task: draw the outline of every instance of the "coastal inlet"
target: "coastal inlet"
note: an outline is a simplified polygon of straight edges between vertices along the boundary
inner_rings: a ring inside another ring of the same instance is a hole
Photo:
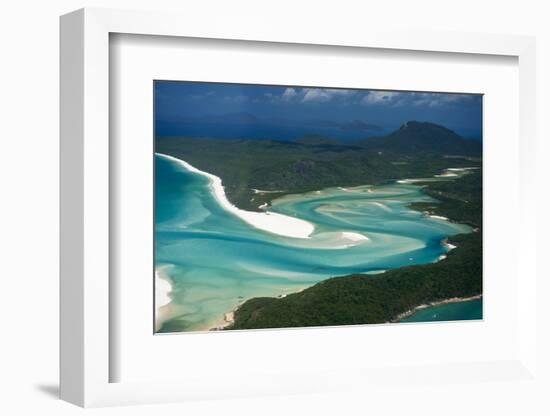
[[[302,194],[289,195],[276,199],[262,212],[250,212],[238,209],[227,200],[220,179],[173,157],[156,154],[156,215],[155,222],[156,332],[201,331],[220,328],[227,324],[238,305],[253,297],[279,297],[299,291],[327,278],[357,273],[372,274],[409,265],[431,263],[442,259],[452,247],[445,243],[447,236],[471,232],[470,226],[449,222],[443,218],[431,217],[407,207],[414,202],[436,202],[424,193],[420,186],[410,183],[391,183],[384,185],[347,188],[330,188]]]

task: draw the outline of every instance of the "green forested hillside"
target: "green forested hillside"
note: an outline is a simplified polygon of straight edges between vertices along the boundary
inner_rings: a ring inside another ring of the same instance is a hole
[[[424,192],[438,201],[434,203],[415,203],[411,205],[412,208],[421,211],[426,211],[436,213],[449,218],[457,222],[466,223],[478,228],[482,226],[482,168],[457,180],[444,181],[438,182],[431,182],[424,188]]]
[[[394,179],[431,176],[448,167],[480,166],[481,146],[479,142],[463,139],[445,128],[428,123],[409,122],[399,130],[384,138],[370,138],[354,144],[346,144],[320,137],[307,137],[297,141],[241,140],[167,137],[157,138],[155,151],[183,159],[200,169],[214,174],[222,178],[228,198],[237,206],[244,209],[257,210],[258,206],[284,194],[305,192],[335,186],[354,186],[368,184],[377,184]],[[255,194],[252,189],[281,192],[265,194]]]
[[[473,140],[465,140],[460,136],[445,127],[430,123],[424,122],[411,121],[406,123],[398,130],[384,137],[372,138],[366,139],[361,142],[366,148],[398,154],[408,153],[409,154],[425,154],[439,155],[443,154],[454,155],[462,155],[479,156],[481,152],[481,143]]]

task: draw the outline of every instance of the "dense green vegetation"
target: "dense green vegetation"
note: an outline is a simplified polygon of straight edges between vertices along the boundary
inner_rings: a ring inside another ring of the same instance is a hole
[[[411,208],[421,211],[426,211],[447,217],[457,222],[466,223],[478,228],[482,226],[482,171],[480,169],[457,180],[451,180],[439,182],[431,182],[424,188],[424,192],[436,199],[437,203],[417,203],[411,204]]]
[[[419,209],[428,209],[434,213],[467,222],[478,227],[476,232],[454,236],[449,241],[458,247],[451,251],[446,259],[433,264],[404,267],[376,275],[364,275],[358,274],[325,280],[301,292],[282,298],[255,298],[247,301],[236,311],[234,324],[229,329],[242,329],[380,323],[392,321],[399,315],[419,305],[454,297],[466,297],[482,294],[482,284],[481,179],[481,169],[456,180],[441,182],[429,182],[424,190],[435,197],[441,198],[442,203],[414,204]]]
[[[481,143],[463,139],[445,128],[428,123],[409,122],[397,131],[383,138],[371,138],[354,143],[344,143],[316,136],[306,137],[297,141],[210,139],[194,138],[166,137],[157,138],[155,150],[185,160],[200,169],[214,174],[222,178],[229,200],[241,209],[257,210],[259,205],[288,193],[300,193],[335,186],[353,186],[382,183],[386,181],[404,178],[432,176],[447,167],[480,166]],[[252,189],[279,191],[256,195]]]

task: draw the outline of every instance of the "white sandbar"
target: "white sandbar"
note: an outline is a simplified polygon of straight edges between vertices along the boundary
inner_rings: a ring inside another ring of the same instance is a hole
[[[277,193],[284,192],[286,191],[280,190],[262,190],[251,188],[254,194],[260,194],[273,193]]]
[[[366,236],[365,235],[353,232],[349,232],[345,231],[347,232],[341,232],[340,240],[341,248],[345,248],[352,247],[362,242],[370,241],[370,239]]]
[[[171,309],[170,304],[171,300],[170,293],[172,291],[172,287],[167,277],[162,274],[162,269],[170,266],[161,266],[155,270],[155,327],[158,332],[164,322],[170,319],[171,315]]]
[[[271,212],[253,212],[240,209],[231,204],[227,198],[220,178],[212,174],[199,170],[188,163],[184,161],[168,155],[157,153],[157,155],[177,163],[183,166],[188,170],[206,177],[210,180],[210,185],[214,195],[219,204],[227,211],[237,216],[255,228],[275,234],[295,238],[309,238],[315,229],[314,225],[307,221],[277,213]]]
[[[164,278],[160,276],[158,271],[155,271],[155,302],[157,310],[161,307],[170,303],[171,299],[169,295],[172,289],[170,283]]]

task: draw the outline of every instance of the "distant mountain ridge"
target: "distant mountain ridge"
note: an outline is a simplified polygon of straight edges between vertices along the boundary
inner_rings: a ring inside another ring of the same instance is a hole
[[[290,117],[280,117],[276,115],[260,117],[245,111],[222,114],[216,114],[196,116],[188,115],[180,115],[156,119],[155,128],[157,137],[201,137],[230,139],[235,138],[242,138],[258,140],[268,140],[289,141],[296,140],[305,135],[323,135],[343,141],[360,139],[374,135],[388,134],[392,127],[378,125],[360,119],[345,120],[311,119],[297,120]]]
[[[296,120],[286,118],[270,117],[258,117],[248,112],[243,111],[223,114],[191,117],[182,116],[172,120],[161,120],[173,123],[175,125],[195,122],[209,124],[225,123],[230,124],[252,124],[275,125],[285,124],[290,125],[340,129],[346,131],[361,131],[365,132],[370,131],[379,131],[384,130],[382,126],[356,119],[347,121],[340,121],[320,119]]]
[[[227,139],[266,140],[297,143],[305,145],[359,146],[366,150],[378,152],[387,152],[398,155],[419,152],[438,154],[473,156],[481,156],[482,146],[481,141],[466,138],[443,126],[431,122],[409,121],[396,130],[384,132],[381,127],[356,120],[347,123],[322,120],[309,120],[299,129],[295,129],[295,121],[281,120],[276,124],[270,125],[247,112],[239,112],[226,115],[181,119],[173,127],[169,121],[157,121],[161,130],[166,131],[186,131],[181,137],[199,137],[214,139],[222,138]],[[339,136],[338,131],[352,131],[359,135],[356,139],[346,140]],[[170,137],[180,137],[179,135],[157,133],[157,136]],[[187,123],[189,127],[185,130],[181,127]],[[372,136],[368,134],[375,131],[378,135]]]

